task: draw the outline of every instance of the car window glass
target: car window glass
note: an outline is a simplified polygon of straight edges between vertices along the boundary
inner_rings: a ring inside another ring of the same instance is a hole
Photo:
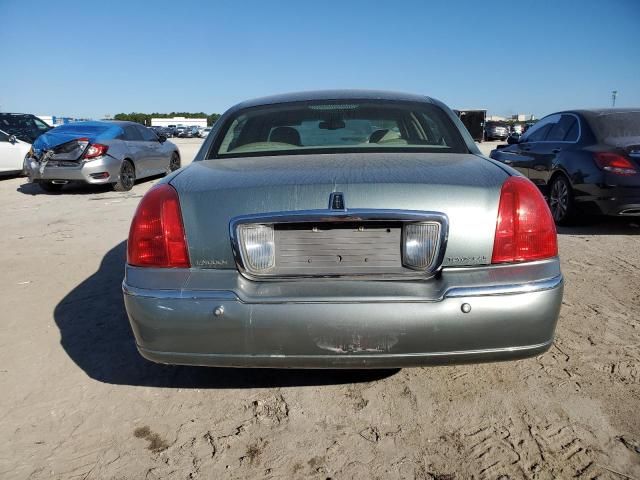
[[[124,136],[125,140],[134,141],[138,141],[142,140],[142,137],[136,127],[132,125],[124,125],[123,128],[125,134]]]
[[[537,123],[529,129],[525,135],[524,142],[531,142],[544,141],[550,129],[560,120],[560,115],[551,115],[544,118]]]
[[[8,142],[9,140],[9,136],[3,132],[0,131],[0,142]]]
[[[569,132],[576,123],[576,119],[573,115],[563,114],[560,118],[552,127],[546,137],[546,141],[566,141]],[[577,138],[577,129],[575,135]],[[575,141],[575,137],[574,139],[570,141]]]
[[[527,142],[535,142],[544,140],[548,132],[551,128],[551,124],[542,125],[542,126],[529,134],[526,139]]]
[[[38,130],[39,130],[43,133],[48,131],[52,127],[50,127],[38,118],[33,118],[34,122]]]
[[[574,122],[567,133],[565,137],[565,141],[569,141],[573,142],[578,141],[579,129],[579,122],[574,116]]]
[[[10,135],[15,135],[18,139],[28,143],[33,143],[38,136],[50,129],[46,124],[32,115],[26,114],[0,114],[0,128]]]
[[[144,127],[140,126],[142,127],[137,127],[144,141],[156,141],[159,139],[158,138],[154,131],[148,128]]]
[[[238,113],[229,125],[218,149],[218,155],[264,155],[301,153],[306,150],[327,151],[354,151],[362,148],[370,151],[395,149],[410,150],[441,151],[452,153],[463,153],[467,151],[459,132],[439,107],[429,104],[396,103],[354,100],[342,102],[314,102],[270,105],[252,108]]]
[[[589,114],[588,121],[594,133],[599,140],[604,143],[610,143],[614,145],[620,145],[623,138],[632,137],[640,137],[640,109],[629,109],[625,111],[604,111],[590,115]]]

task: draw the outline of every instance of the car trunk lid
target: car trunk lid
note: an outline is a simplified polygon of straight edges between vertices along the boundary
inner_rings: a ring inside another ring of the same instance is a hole
[[[501,167],[486,159],[473,154],[379,153],[364,154],[280,156],[206,160],[194,163],[170,181],[179,194],[192,266],[202,268],[236,268],[229,233],[229,223],[234,217],[253,214],[328,209],[331,193],[342,192],[346,209],[408,210],[445,213],[449,219],[448,240],[443,265],[452,266],[490,264],[501,185],[508,175]]]

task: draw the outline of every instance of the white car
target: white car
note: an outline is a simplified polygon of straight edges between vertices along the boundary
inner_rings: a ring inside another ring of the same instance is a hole
[[[24,172],[24,160],[31,147],[31,143],[41,134],[52,128],[34,115],[26,114],[0,113],[0,175],[13,174]]]
[[[208,135],[212,129],[212,127],[207,127],[203,129],[202,129],[200,133],[200,136],[204,138],[208,136]]]

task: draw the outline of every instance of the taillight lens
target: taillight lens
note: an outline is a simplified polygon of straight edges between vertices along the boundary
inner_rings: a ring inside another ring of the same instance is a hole
[[[87,160],[93,159],[106,154],[108,150],[108,146],[101,144],[91,144],[87,149],[84,154],[83,158]]]
[[[637,173],[636,167],[623,155],[611,152],[596,152],[594,155],[594,159],[599,168],[608,172],[620,175],[633,175]]]
[[[492,263],[520,262],[536,260],[553,257],[558,254],[556,229],[549,207],[537,187],[530,181],[522,177],[509,177],[502,186],[499,205],[492,258]]]
[[[168,184],[161,184],[148,191],[141,201],[136,211],[131,225],[128,242],[128,263],[135,266],[146,267],[189,268],[190,263],[178,196],[174,188]]]

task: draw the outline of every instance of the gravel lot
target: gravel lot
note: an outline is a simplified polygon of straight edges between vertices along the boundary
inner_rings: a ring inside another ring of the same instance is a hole
[[[139,199],[157,180],[143,181],[123,195],[104,188],[69,188],[61,195],[47,195],[21,178],[0,179],[0,279],[3,328],[0,332],[0,477],[13,479],[126,478],[418,478],[422,479],[527,478],[640,479],[640,229],[638,223],[607,220],[560,231],[560,248],[566,281],[565,298],[554,347],[542,356],[517,362],[383,371],[296,371],[213,369],[160,366],[147,362],[137,354],[123,306],[120,289],[129,223]],[[185,165],[198,149],[200,140],[178,140]]]

